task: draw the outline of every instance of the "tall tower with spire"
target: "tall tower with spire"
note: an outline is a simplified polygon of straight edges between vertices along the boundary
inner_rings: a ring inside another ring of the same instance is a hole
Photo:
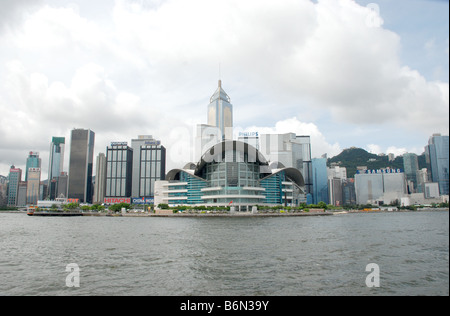
[[[220,131],[222,136],[222,140],[233,140],[233,112],[232,105],[230,102],[230,98],[223,89],[221,79],[218,82],[218,87],[215,92],[210,99],[210,103],[208,106],[208,125],[217,127]]]

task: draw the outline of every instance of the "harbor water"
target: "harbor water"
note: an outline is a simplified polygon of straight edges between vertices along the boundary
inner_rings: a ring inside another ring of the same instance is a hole
[[[0,295],[91,295],[210,296],[285,296],[340,295],[449,295],[449,211],[414,212],[351,214],[311,217],[222,217],[174,218],[104,217],[36,217],[18,213],[0,213]],[[379,282],[378,286],[368,286],[367,281],[372,271],[366,269],[371,262],[378,267]],[[72,272],[77,272],[78,284],[68,283]],[[72,270],[67,267],[78,267]]]

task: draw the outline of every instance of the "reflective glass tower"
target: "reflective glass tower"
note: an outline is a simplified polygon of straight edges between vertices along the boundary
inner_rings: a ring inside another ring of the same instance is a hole
[[[425,148],[425,152],[428,168],[431,172],[431,178],[433,182],[437,182],[439,186],[440,195],[449,195],[449,136],[443,136],[439,134],[434,134],[429,140],[428,144]]]
[[[57,184],[57,179],[60,175],[63,170],[64,156],[65,141],[65,137],[53,137],[50,146],[48,177],[47,196],[50,196],[51,200],[55,198],[56,186],[51,184],[53,183]],[[54,180],[54,182],[51,181]]]
[[[71,198],[78,199],[82,203],[92,203],[93,192],[92,177],[94,145],[95,134],[92,130],[78,129],[73,129],[71,135],[70,157],[69,166],[68,197]]]
[[[221,80],[219,80],[217,89],[210,99],[210,103],[208,106],[208,125],[217,127],[221,132],[222,136],[222,140],[232,140],[233,136],[232,127],[233,129],[233,113],[232,106],[230,102],[230,98],[222,88]]]

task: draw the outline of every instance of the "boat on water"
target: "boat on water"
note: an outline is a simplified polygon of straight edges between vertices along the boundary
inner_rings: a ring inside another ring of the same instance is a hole
[[[38,206],[31,205],[27,207],[27,215],[32,216],[83,216],[83,213],[79,211],[68,211],[54,210],[56,211],[50,210],[40,210],[36,207]]]

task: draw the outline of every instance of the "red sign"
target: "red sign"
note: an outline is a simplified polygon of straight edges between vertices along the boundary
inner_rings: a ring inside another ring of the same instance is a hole
[[[104,203],[107,204],[113,204],[126,203],[130,204],[131,202],[131,198],[125,198],[114,197],[110,198],[104,198]]]

